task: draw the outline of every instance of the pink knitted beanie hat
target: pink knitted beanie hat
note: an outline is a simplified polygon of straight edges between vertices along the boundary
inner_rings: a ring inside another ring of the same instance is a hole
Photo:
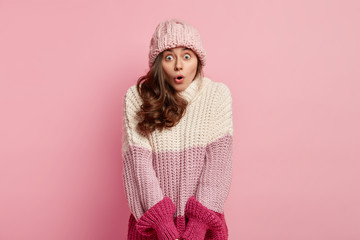
[[[181,20],[177,19],[168,19],[158,24],[150,42],[149,61],[149,67],[151,68],[158,54],[167,49],[173,48],[181,46],[187,47],[192,49],[197,55],[203,66],[205,66],[206,62],[206,52],[202,45],[202,42],[198,30],[189,24]]]

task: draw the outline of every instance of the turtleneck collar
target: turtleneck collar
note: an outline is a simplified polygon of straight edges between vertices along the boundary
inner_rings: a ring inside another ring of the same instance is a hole
[[[206,81],[206,77],[201,77],[201,75],[198,75],[190,84],[185,90],[181,91],[178,92],[180,96],[187,100],[190,103],[197,97],[204,84]]]

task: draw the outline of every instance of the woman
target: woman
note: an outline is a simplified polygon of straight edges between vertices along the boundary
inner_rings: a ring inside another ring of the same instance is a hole
[[[223,83],[213,81],[203,76],[202,69],[206,62],[206,53],[202,45],[199,33],[194,27],[178,19],[168,19],[157,26],[150,43],[149,62],[150,69],[146,75],[139,78],[138,82],[127,90],[124,100],[124,121],[122,154],[124,163],[123,176],[125,191],[131,212],[128,227],[128,239],[187,239],[192,240],[215,239],[219,240],[228,239],[228,230],[225,220],[223,209],[230,187],[231,180],[233,127],[232,114],[232,98],[229,88]]]

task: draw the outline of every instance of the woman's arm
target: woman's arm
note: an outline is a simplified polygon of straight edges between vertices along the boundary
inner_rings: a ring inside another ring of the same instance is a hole
[[[227,228],[223,212],[225,201],[229,193],[232,175],[232,154],[233,132],[232,105],[232,99],[230,90],[225,84],[221,83],[214,97],[214,105],[212,111],[209,137],[206,149],[206,155],[205,163],[196,194],[188,199],[185,212],[189,220],[183,238],[196,240],[204,239],[207,230],[211,230],[214,238],[220,240],[228,238]]]
[[[124,109],[123,136],[122,154],[123,158],[123,178],[127,200],[131,211],[137,221],[136,228],[142,235],[150,236],[156,233],[159,239],[173,239],[178,238],[178,233],[174,223],[173,216],[176,210],[175,205],[169,197],[164,196],[158,179],[153,168],[152,162],[153,158],[151,145],[147,137],[136,129],[138,118],[136,113],[141,104],[140,96],[136,93],[136,89],[133,85],[126,93],[123,105]]]

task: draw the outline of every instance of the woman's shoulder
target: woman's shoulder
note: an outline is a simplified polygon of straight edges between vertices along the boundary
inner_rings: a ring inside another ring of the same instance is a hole
[[[229,97],[231,98],[231,92],[229,87],[226,83],[218,81],[213,80],[208,77],[204,77],[204,80],[207,86],[210,90],[211,91],[207,91],[216,98],[217,98],[218,101],[221,101]]]
[[[137,86],[136,84],[129,86],[125,93],[123,100],[126,107],[132,107],[139,108],[142,103],[142,99],[137,90]]]
[[[138,97],[139,95],[137,91],[137,86],[138,85],[135,84],[131,85],[131,86],[127,88],[125,95],[125,98],[131,98]]]

